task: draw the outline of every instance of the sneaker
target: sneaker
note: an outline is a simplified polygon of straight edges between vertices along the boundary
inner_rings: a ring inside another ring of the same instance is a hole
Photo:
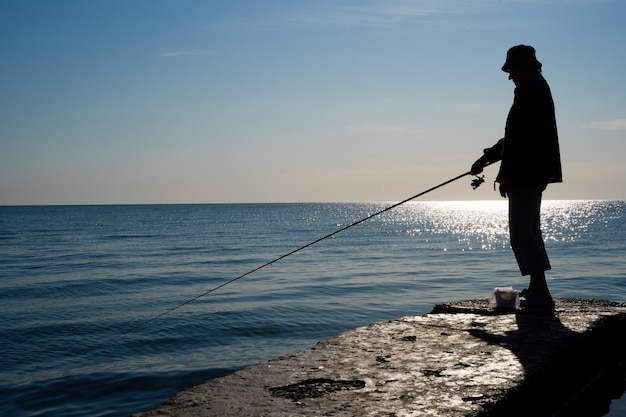
[[[520,307],[523,309],[545,311],[550,311],[554,310],[555,306],[554,301],[544,296],[531,291],[525,289],[520,292]]]

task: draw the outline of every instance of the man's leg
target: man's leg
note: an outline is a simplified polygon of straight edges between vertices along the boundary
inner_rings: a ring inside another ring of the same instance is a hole
[[[546,186],[514,186],[508,191],[509,205],[509,221],[511,244],[513,250],[522,275],[530,275],[530,281],[528,290],[551,300],[551,295],[548,289],[544,271],[551,269],[548,257],[545,248],[540,228],[540,210],[542,193]]]

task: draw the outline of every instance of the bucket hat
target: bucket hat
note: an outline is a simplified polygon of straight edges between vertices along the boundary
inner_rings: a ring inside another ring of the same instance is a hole
[[[526,69],[541,70],[542,65],[536,58],[535,50],[532,46],[524,45],[518,45],[512,47],[508,50],[506,60],[501,69],[505,72],[509,72],[513,69]]]

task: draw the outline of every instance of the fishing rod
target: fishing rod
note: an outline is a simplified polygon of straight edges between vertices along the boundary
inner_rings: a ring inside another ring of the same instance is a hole
[[[143,327],[156,320],[174,311],[224,287],[249,275],[273,264],[281,260],[316,244],[333,236],[393,209],[408,202],[471,174],[471,171],[468,171],[419,193],[387,207],[382,209],[355,222],[334,231],[309,243],[291,251],[259,266],[249,271],[219,285],[203,293],[166,310],[161,313],[132,327],[121,334],[120,337],[128,334],[139,328]],[[478,188],[484,181],[484,176],[474,175],[477,177],[471,181],[471,185],[473,189]]]

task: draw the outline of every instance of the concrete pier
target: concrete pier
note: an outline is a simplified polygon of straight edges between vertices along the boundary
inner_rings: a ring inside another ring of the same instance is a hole
[[[524,312],[495,313],[488,306],[487,300],[476,300],[438,305],[428,314],[375,323],[346,332],[322,341],[308,349],[249,367],[185,390],[154,410],[136,415],[143,417],[166,416],[262,416],[275,417],[298,416],[475,416],[599,416],[608,411],[610,400],[624,392],[624,360],[626,356],[626,304],[607,301],[557,298],[555,313]]]

